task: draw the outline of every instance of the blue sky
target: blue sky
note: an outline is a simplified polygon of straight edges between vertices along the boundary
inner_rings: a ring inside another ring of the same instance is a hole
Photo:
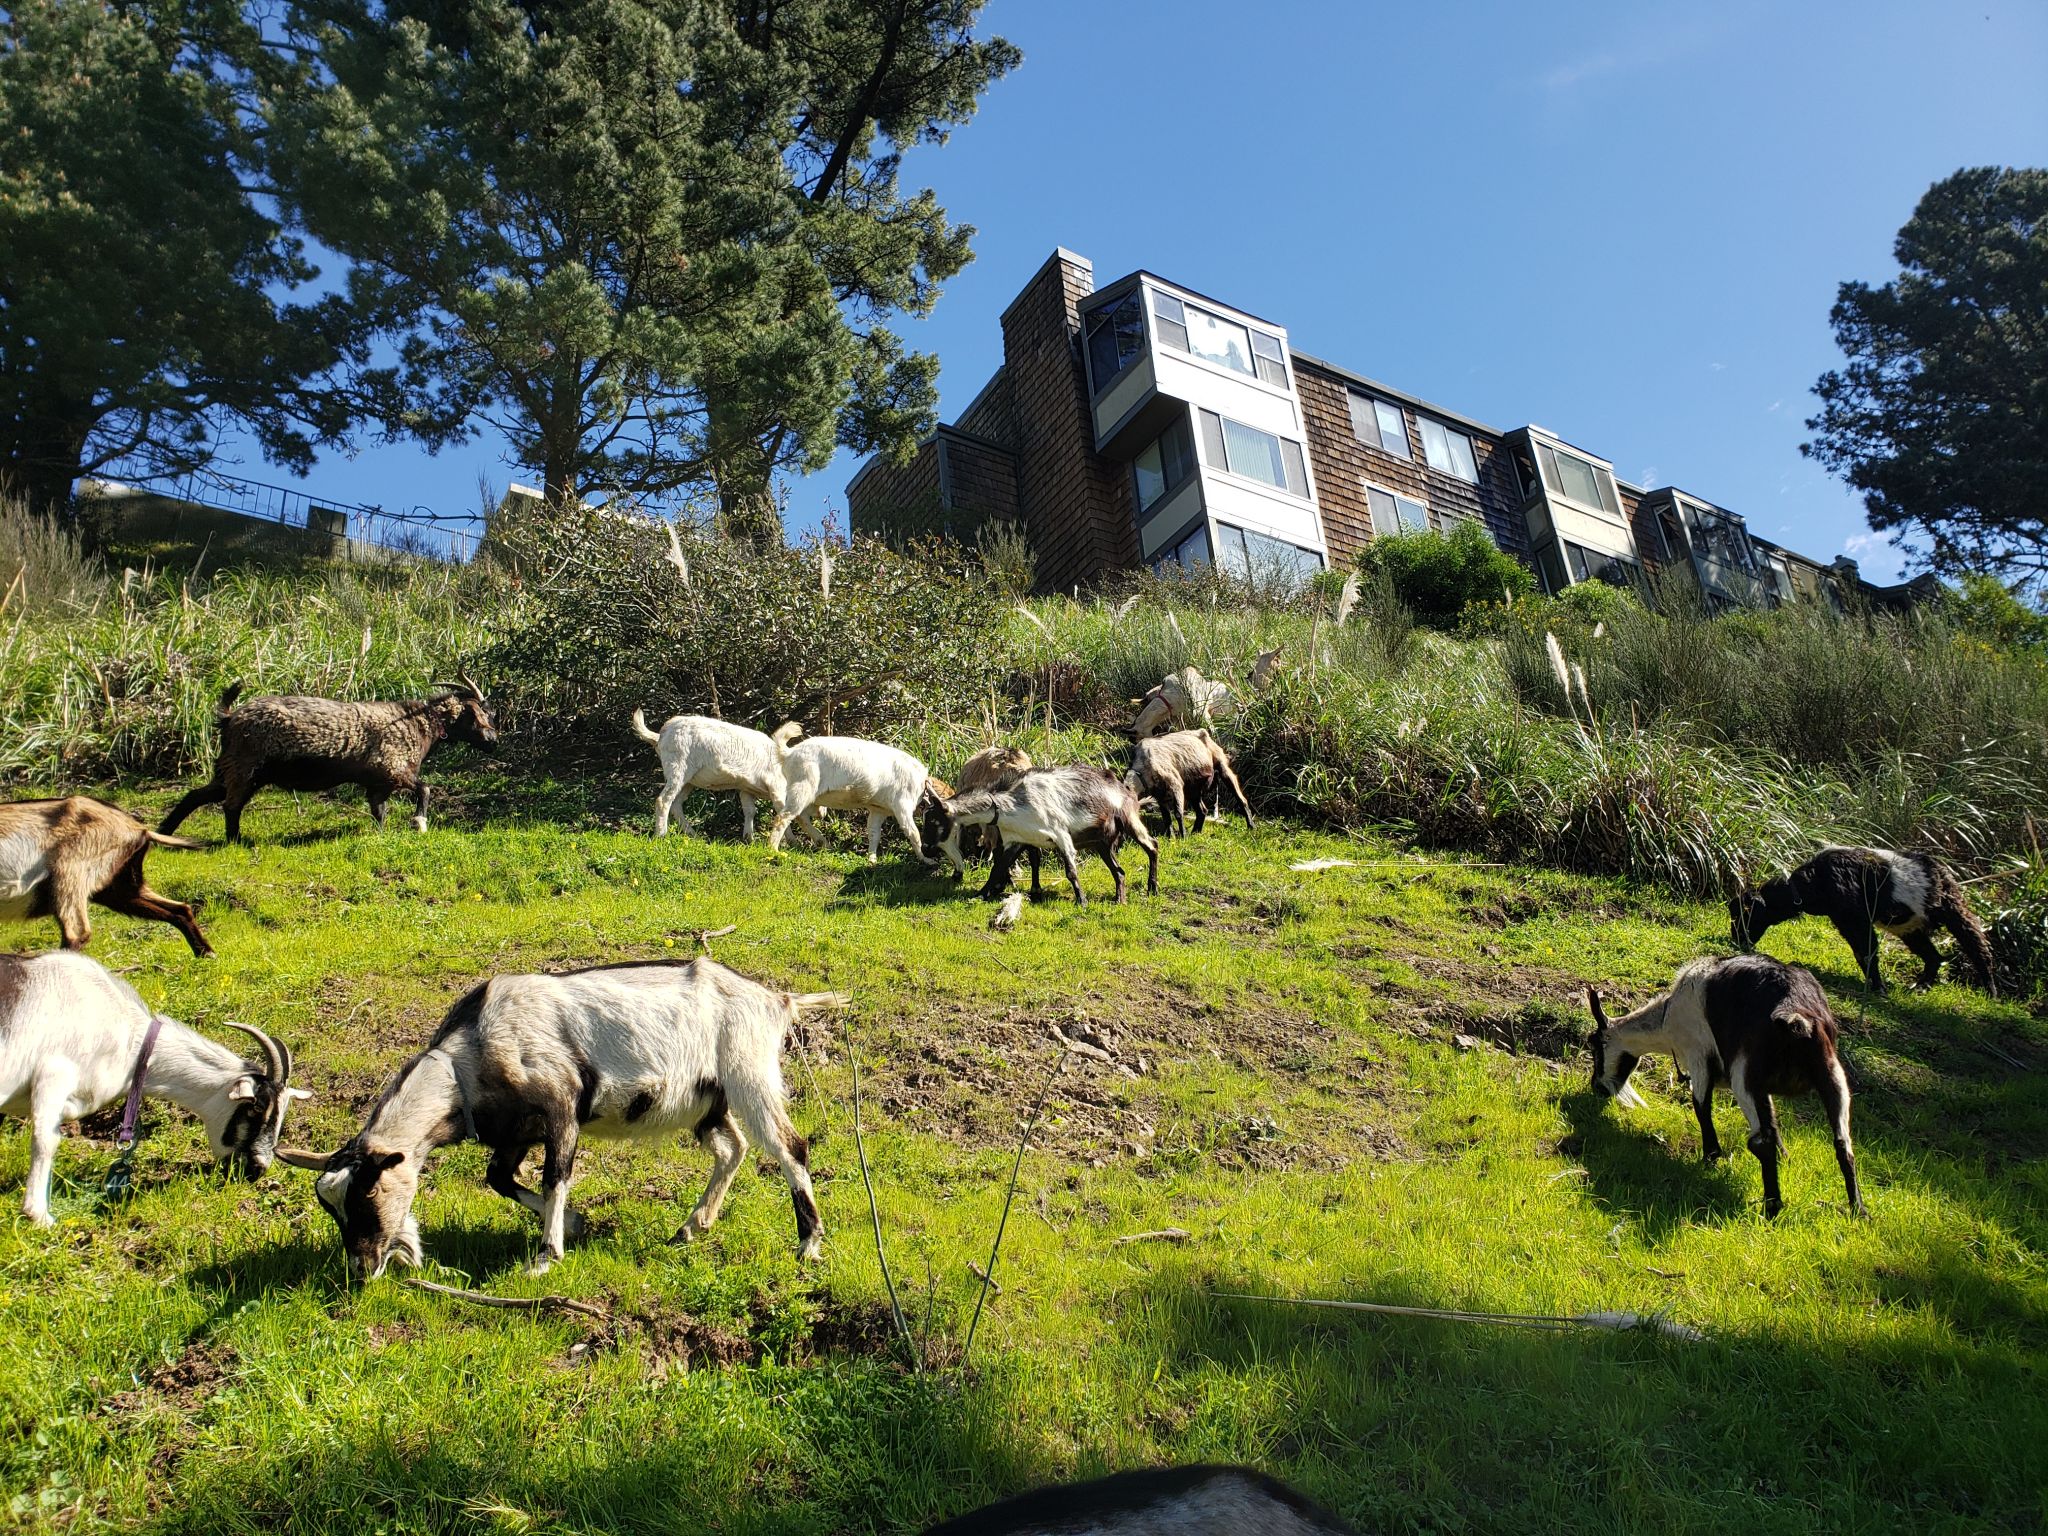
[[[1090,257],[1103,284],[1141,265],[1286,326],[1297,347],[1503,428],[1535,421],[1611,459],[1624,479],[1681,486],[1743,513],[1757,531],[1824,559],[1846,548],[1880,579],[1898,570],[1898,554],[1867,531],[1857,499],[1798,453],[1815,378],[1838,361],[1826,317],[1839,281],[1892,275],[1891,240],[1929,183],[1966,164],[2048,164],[2048,7],[2032,0],[1945,4],[1439,5],[991,0],[985,23],[1021,46],[1026,59],[946,146],[912,151],[905,181],[934,187],[954,219],[977,226],[977,261],[950,284],[931,319],[902,327],[911,345],[941,357],[944,420],[961,410],[1000,361],[999,312],[1057,244]],[[495,444],[480,441],[431,457],[402,446],[324,460],[306,487],[336,499],[457,512],[478,505],[478,482],[515,479]],[[828,470],[789,486],[792,533],[840,508],[856,461],[842,453]]]

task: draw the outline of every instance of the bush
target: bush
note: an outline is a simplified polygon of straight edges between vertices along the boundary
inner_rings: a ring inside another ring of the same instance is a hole
[[[764,549],[700,531],[677,529],[674,562],[668,525],[607,513],[536,510],[493,530],[494,558],[514,572],[517,597],[476,659],[479,675],[495,679],[506,723],[540,741],[585,731],[619,734],[637,706],[655,720],[676,712],[704,713],[766,729],[792,718],[814,731],[884,733],[942,712],[975,710],[1000,672],[1001,605],[979,570],[953,545],[911,544],[900,554],[877,538]]]
[[[2048,866],[2037,855],[2007,889],[2001,906],[1993,911],[1986,925],[2002,994],[2039,1007],[2048,1001]]]
[[[1533,577],[1523,565],[1497,548],[1478,523],[1460,519],[1449,535],[1420,532],[1375,537],[1359,555],[1358,566],[1367,577],[1384,576],[1402,605],[1423,625],[1440,630],[1454,629],[1471,606],[1512,602],[1534,591]]]
[[[83,549],[76,534],[53,519],[34,514],[20,500],[0,497],[0,614],[45,612],[62,607],[88,607],[102,595],[105,573],[97,561]]]

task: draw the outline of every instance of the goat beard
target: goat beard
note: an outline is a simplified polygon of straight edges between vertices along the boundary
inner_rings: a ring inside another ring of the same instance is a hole
[[[383,1251],[369,1277],[373,1279],[381,1277],[392,1261],[397,1260],[406,1267],[416,1269],[423,1267],[424,1260],[417,1224],[409,1215],[401,1231]]]

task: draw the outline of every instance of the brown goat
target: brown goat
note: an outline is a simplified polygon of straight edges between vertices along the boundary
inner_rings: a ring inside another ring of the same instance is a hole
[[[1007,790],[1034,767],[1033,759],[1021,748],[998,745],[984,748],[972,755],[962,766],[957,789],[945,791],[943,798],[951,799],[954,794],[985,790],[998,791]],[[963,858],[977,860],[982,850],[984,840],[982,827],[962,827],[960,848]]]
[[[199,845],[151,830],[120,809],[85,796],[0,805],[0,918],[24,920],[53,915],[65,949],[82,950],[91,938],[88,902],[125,915],[170,923],[183,934],[195,955],[208,958],[214,953],[198,926],[190,905],[166,899],[147,885],[142,864],[151,845],[191,849]]]
[[[185,795],[161,824],[166,832],[203,804],[223,803],[227,839],[239,841],[241,810],[258,789],[267,786],[319,792],[350,783],[364,788],[372,816],[381,828],[391,795],[408,792],[415,801],[414,827],[424,832],[429,788],[420,778],[425,759],[437,744],[451,737],[487,749],[496,745],[497,733],[478,686],[465,676],[460,683],[436,685],[451,690],[423,700],[351,703],[306,696],[259,697],[236,705],[240,684],[228,687],[219,703],[221,746],[211,781]]]
[[[1143,739],[1135,744],[1131,767],[1123,781],[1137,797],[1152,795],[1166,819],[1170,833],[1186,836],[1185,813],[1187,799],[1192,796],[1198,833],[1211,813],[1220,814],[1220,784],[1226,781],[1240,803],[1248,830],[1256,826],[1249,804],[1227,754],[1207,728],[1177,732]]]

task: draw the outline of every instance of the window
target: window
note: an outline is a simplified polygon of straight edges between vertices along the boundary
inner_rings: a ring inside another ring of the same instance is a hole
[[[1586,548],[1566,540],[1563,545],[1567,567],[1574,582],[1601,581],[1612,585],[1626,587],[1636,585],[1635,563],[1625,558]]]
[[[1351,391],[1348,400],[1354,434],[1360,442],[1405,459],[1412,457],[1404,415],[1400,407]]]
[[[1176,569],[1195,571],[1211,563],[1210,546],[1206,527],[1198,526],[1173,548],[1163,553],[1154,563],[1155,570],[1162,574],[1169,574]]]
[[[1204,458],[1213,467],[1250,478],[1306,500],[1308,493],[1305,463],[1301,444],[1204,410],[1200,412]]]
[[[1254,583],[1298,585],[1323,568],[1318,554],[1281,540],[1220,522],[1216,527],[1218,542],[1217,562],[1220,568],[1234,576]]]
[[[1191,430],[1184,415],[1172,423],[1160,437],[1140,452],[1134,462],[1134,476],[1140,523],[1148,512],[1181,485],[1194,470],[1194,454]]]
[[[1428,531],[1429,526],[1428,510],[1424,505],[1409,498],[1368,485],[1367,494],[1375,534],[1387,535],[1408,532]]]
[[[1479,479],[1470,438],[1465,434],[1426,417],[1418,416],[1418,424],[1427,462],[1430,468],[1476,485]]]
[[[1250,328],[1162,292],[1153,293],[1153,305],[1161,342],[1191,355],[1280,388],[1287,388],[1288,380],[1284,346],[1277,337]]]
[[[1602,509],[1618,518],[1619,508],[1610,473],[1567,451],[1538,443],[1538,456],[1546,483],[1551,491],[1588,508]]]
[[[1117,303],[1105,305],[1090,313],[1086,320],[1087,348],[1095,393],[1100,394],[1131,363],[1144,353],[1145,345],[1144,325],[1139,296],[1135,292]]]

